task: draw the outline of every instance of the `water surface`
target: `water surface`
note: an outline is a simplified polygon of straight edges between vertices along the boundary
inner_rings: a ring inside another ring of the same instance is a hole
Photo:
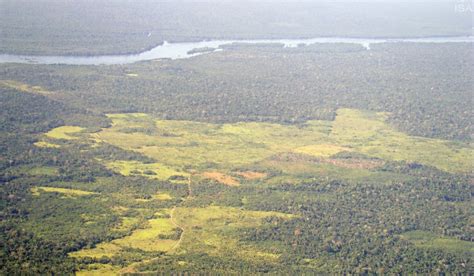
[[[273,43],[282,44],[282,47],[297,47],[300,45],[309,45],[319,43],[343,43],[358,44],[369,50],[372,44],[381,43],[398,43],[405,42],[428,43],[445,43],[474,42],[474,36],[462,36],[458,37],[438,37],[416,38],[384,39],[356,38],[326,37],[307,39],[283,39],[261,40],[216,40],[196,42],[170,43],[166,42],[150,50],[137,54],[110,55],[88,56],[40,56],[0,54],[0,63],[48,64],[88,65],[102,65],[125,64],[134,63],[140,61],[144,61],[163,58],[174,59],[184,59],[210,52],[191,53],[187,53],[191,50],[201,48],[213,48],[214,50],[209,52],[224,50],[220,46],[236,43],[256,44],[269,43]]]

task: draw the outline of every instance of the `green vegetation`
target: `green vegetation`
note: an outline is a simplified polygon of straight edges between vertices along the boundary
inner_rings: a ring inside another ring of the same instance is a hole
[[[375,114],[353,110],[346,109],[338,111],[335,119],[330,137],[342,145],[370,156],[391,160],[403,160],[409,162],[415,162],[436,167],[443,170],[459,172],[470,172],[472,169],[474,154],[473,148],[466,144],[426,138],[408,136],[391,128],[384,123],[385,114]]]
[[[98,244],[92,249],[84,249],[80,251],[70,253],[70,256],[78,258],[90,257],[99,259],[104,256],[108,257],[112,257],[117,254],[119,254],[121,250],[126,250],[129,248],[139,249],[145,251],[167,251],[173,247],[177,243],[177,239],[167,239],[161,237],[168,237],[174,235],[174,225],[170,222],[170,218],[157,218],[148,220],[144,228],[134,230],[129,236]],[[121,227],[126,227],[126,225],[135,223],[137,222],[130,218],[125,218],[124,223]]]
[[[121,0],[112,2],[104,1],[59,2],[51,0],[44,0],[40,2],[29,0],[18,1],[9,0],[2,2],[2,36],[0,46],[0,53],[63,55],[69,54],[82,55],[128,53],[134,53],[148,49],[165,41],[194,41],[208,39],[244,39],[317,37],[321,36],[348,37],[414,37],[452,35],[471,35],[471,18],[469,12],[459,13],[453,11],[453,3],[432,2],[429,9],[422,3],[392,3],[388,6],[383,3],[339,3],[299,2],[295,3],[275,2],[251,2],[244,5],[232,2],[188,2],[184,4],[172,1],[158,2],[142,0],[132,2]],[[18,14],[26,15],[19,18]]]
[[[51,176],[58,175],[59,172],[57,168],[53,167],[48,167],[44,166],[46,167],[35,167],[28,171],[29,174],[34,175],[47,175]]]
[[[474,253],[474,245],[470,242],[447,237],[438,236],[432,233],[424,231],[412,231],[401,234],[401,238],[406,239],[414,244],[418,247],[423,248],[427,248],[439,250],[443,250],[455,252],[466,252],[472,254]]]
[[[340,152],[345,151],[352,150],[349,148],[347,148],[335,145],[327,144],[319,144],[317,145],[311,145],[300,147],[295,149],[295,152],[309,155],[319,157],[329,157]]]
[[[159,163],[144,164],[137,161],[114,161],[106,164],[106,166],[112,170],[120,173],[125,176],[134,175],[138,175],[149,178],[163,180],[167,180],[174,177],[179,179],[186,178],[188,174],[184,172],[180,172],[164,165]],[[174,182],[179,182],[178,180]]]
[[[77,133],[83,130],[83,128],[75,126],[62,126],[53,129],[46,133],[45,135],[50,138],[55,139],[61,139],[68,140],[77,139],[77,137],[71,136],[75,133]]]
[[[129,273],[172,274],[344,274],[468,274],[472,265],[472,126],[469,100],[472,61],[459,58],[471,54],[470,45],[407,45],[375,45],[369,53],[353,45],[313,46],[285,49],[270,45],[249,46],[233,45],[226,51],[184,60],[164,60],[117,66],[54,66],[6,64],[0,68],[0,269],[0,274],[116,275]]]
[[[105,143],[142,154],[158,162],[96,159],[108,168],[125,176],[187,184],[188,194],[183,201],[184,206],[171,209],[158,209],[149,205],[142,214],[150,214],[141,220],[126,216],[130,209],[122,207],[115,210],[121,217],[121,223],[112,230],[126,235],[68,254],[85,264],[90,257],[98,263],[114,264],[105,268],[123,272],[136,272],[161,263],[163,253],[173,256],[200,254],[231,260],[249,262],[250,267],[261,264],[277,268],[282,260],[291,262],[285,254],[290,238],[278,238],[269,243],[261,232],[254,233],[246,229],[262,229],[261,231],[275,231],[281,235],[290,230],[297,239],[292,242],[314,244],[304,239],[316,237],[302,234],[305,228],[299,225],[301,216],[314,220],[313,213],[283,207],[291,196],[294,205],[309,201],[327,211],[327,205],[337,204],[345,193],[356,196],[344,204],[356,203],[359,190],[369,186],[372,192],[380,191],[381,187],[393,187],[399,185],[397,181],[412,183],[419,181],[416,175],[400,173],[396,167],[399,161],[418,170],[426,165],[450,172],[469,172],[471,161],[471,146],[458,142],[410,136],[394,129],[385,123],[388,114],[340,108],[334,121],[310,121],[301,125],[284,125],[272,123],[245,122],[221,124],[180,121],[157,120],[143,113],[109,114],[111,126],[87,135],[94,139],[87,139],[89,148],[100,147]],[[439,249],[449,254],[464,255],[471,243],[454,237],[434,238],[420,242],[403,233],[400,240],[393,240],[404,250],[413,250],[401,241],[407,239],[419,250]],[[298,259],[299,267],[320,272],[328,272],[343,263],[333,261],[333,266],[313,260],[312,253],[307,252]],[[166,202],[173,200],[171,194],[158,191],[144,196],[132,196],[137,204],[157,204],[155,200]],[[322,255],[331,260],[330,254],[341,250],[344,236],[329,241],[321,239],[318,248],[330,255]],[[68,195],[89,195],[93,193],[78,190],[59,188],[35,187],[31,191],[38,196],[40,191],[62,193]],[[387,226],[379,229],[368,228],[367,232],[388,237],[404,229],[387,221]],[[272,187],[278,191],[263,196],[266,187]],[[82,266],[82,272],[95,271],[97,267]],[[310,197],[305,190],[315,188],[318,194]],[[315,179],[330,184],[313,187]],[[350,183],[360,183],[353,186],[329,179],[341,179]],[[262,190],[255,195],[254,182],[258,182]],[[126,262],[116,265],[115,258],[125,258]],[[380,204],[386,204],[387,198],[379,196]],[[129,256],[129,249],[140,250]],[[316,229],[324,236],[327,230]],[[444,156],[443,161],[435,157],[440,155]],[[272,227],[275,222],[279,231]],[[181,265],[182,270],[190,265]],[[215,183],[226,184],[219,187]],[[364,207],[355,205],[354,209]],[[400,196],[393,199],[400,201]],[[215,197],[214,191],[220,195]]]
[[[398,44],[374,44],[369,52],[359,46],[350,44],[316,45],[294,48],[283,48],[273,45],[234,46],[228,50],[217,53],[184,60],[161,60],[157,62],[146,62],[123,66],[92,67],[88,66],[57,66],[5,64],[0,71],[3,80],[25,83],[26,79],[29,86],[39,86],[54,93],[50,97],[61,101],[63,105],[89,109],[89,120],[81,123],[69,121],[59,125],[73,125],[82,126],[98,122],[90,117],[94,111],[109,113],[145,113],[157,118],[220,123],[251,122],[274,122],[288,124],[303,123],[309,120],[333,120],[338,109],[347,108],[380,112],[389,112],[388,123],[396,129],[414,136],[469,141],[473,128],[471,122],[471,64],[460,58],[470,56],[472,49],[469,43],[433,44],[402,43]],[[131,72],[138,76],[132,77],[125,76]],[[413,72],[424,72],[420,76]],[[65,111],[75,113],[72,108]],[[63,121],[67,116],[59,116]],[[8,119],[3,124],[8,127]]]
[[[24,83],[19,82],[10,80],[0,80],[0,85],[3,86],[10,88],[15,89],[19,91],[31,93],[36,94],[38,94],[47,95],[52,93],[49,91],[44,90],[42,87],[38,86],[30,86]]]
[[[239,232],[244,228],[258,228],[262,223],[265,218],[273,218],[290,219],[294,216],[277,212],[247,211],[235,208],[216,206],[210,206],[205,208],[178,208],[175,213],[177,220],[177,224],[182,226],[185,234],[179,248],[177,248],[178,252],[199,252],[218,257],[223,256],[252,261],[268,261],[273,262],[278,261],[278,257],[283,252],[265,252],[265,248],[243,243],[237,239]]]
[[[59,145],[43,141],[37,141],[39,142],[35,142],[34,145],[38,147],[54,148],[58,148],[61,146]]]
[[[107,166],[125,175],[129,175],[133,173],[142,174],[147,171],[155,172],[148,177],[165,180],[174,175],[186,176],[178,172],[189,168],[199,169],[212,168],[228,169],[259,161],[278,153],[289,152],[301,153],[321,158],[327,158],[340,152],[351,151],[387,160],[413,162],[435,167],[439,169],[454,172],[469,172],[472,168],[474,150],[467,144],[437,139],[414,137],[395,130],[384,122],[387,115],[350,109],[339,109],[335,121],[308,121],[305,125],[299,126],[264,123],[211,124],[186,121],[170,121],[158,120],[155,125],[148,126],[148,132],[124,132],[124,127],[138,129],[150,122],[151,118],[143,114],[114,114],[109,116],[112,120],[112,127],[94,134],[100,140],[119,147],[141,153],[161,163],[143,164],[127,161],[114,161]]]
[[[31,190],[32,194],[38,196],[43,192],[63,194],[67,196],[80,196],[96,194],[92,192],[91,192],[74,189],[70,189],[51,187],[43,187],[39,186],[37,187],[33,187]]]

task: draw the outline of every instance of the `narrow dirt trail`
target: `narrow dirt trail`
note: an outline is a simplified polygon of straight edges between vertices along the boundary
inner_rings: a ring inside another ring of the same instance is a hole
[[[170,213],[170,219],[172,224],[176,227],[182,230],[181,231],[180,237],[176,244],[167,251],[167,253],[171,253],[174,252],[175,249],[178,248],[182,241],[185,234],[185,229],[175,221],[174,215],[175,209],[176,211],[176,206],[175,206]]]
[[[170,213],[170,219],[172,224],[176,227],[180,229],[181,229],[181,234],[179,239],[177,243],[170,249],[169,249],[167,253],[171,253],[172,252],[177,248],[178,248],[182,241],[185,234],[185,230],[183,226],[179,225],[176,221],[174,216],[177,206],[174,206]],[[188,194],[186,198],[181,202],[181,204],[187,200],[192,197],[191,178],[191,176],[189,176],[188,181]]]
[[[182,231],[179,239],[175,245],[169,249],[166,253],[169,254],[175,251],[180,245],[183,239],[185,232],[185,231],[184,227],[178,224],[175,219],[175,212],[178,206],[179,205],[175,205],[172,209],[170,213],[170,220],[173,225],[178,228]],[[155,258],[135,263],[132,264],[127,267],[123,268],[120,272],[120,274],[131,273],[136,273],[141,274],[135,269],[140,265],[142,265],[150,263],[159,258],[160,257],[156,258]],[[188,184],[187,182],[188,189],[188,193],[187,195],[180,204],[182,204],[186,201],[192,197],[192,189],[191,185],[192,183],[191,179],[192,173],[188,178]]]

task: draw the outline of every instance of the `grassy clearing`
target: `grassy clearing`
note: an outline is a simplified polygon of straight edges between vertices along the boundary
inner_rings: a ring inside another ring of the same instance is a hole
[[[53,129],[46,133],[45,135],[50,138],[55,139],[71,140],[78,139],[78,137],[72,136],[70,135],[80,132],[85,129],[81,128],[83,127],[73,126],[62,126]]]
[[[147,228],[135,230],[130,236],[125,237],[121,239],[114,240],[111,242],[122,247],[128,247],[138,249],[145,251],[161,251],[165,252],[171,249],[177,242],[177,240],[167,239],[160,238],[160,235],[173,235],[175,226],[171,222],[169,218],[158,218],[154,219],[148,220],[148,226]]]
[[[405,239],[411,242],[416,246],[422,248],[430,248],[439,250],[443,250],[453,252],[457,252],[473,254],[474,252],[474,243],[472,242],[459,240],[454,238],[438,236],[432,233],[424,231],[412,231],[402,234],[401,238]]]
[[[51,94],[51,92],[46,90],[39,86],[31,86],[27,84],[12,80],[0,80],[0,85],[10,88],[16,89],[16,90],[24,92],[36,94],[47,95]]]
[[[72,189],[63,188],[51,187],[44,187],[40,186],[42,187],[35,187],[31,188],[31,191],[33,195],[38,196],[43,192],[52,193],[58,193],[67,196],[72,197],[81,196],[94,195],[98,193],[96,193],[82,190]]]
[[[402,160],[412,162],[417,162],[426,165],[430,165],[446,171],[455,172],[468,172],[472,170],[474,152],[471,146],[457,142],[409,136],[392,128],[385,123],[386,114],[380,113],[367,112],[351,109],[339,109],[337,114],[330,137],[340,145],[346,147],[351,148],[355,151],[374,157],[390,160]]]
[[[268,261],[269,262],[277,260],[280,252],[268,252],[263,248],[258,248],[253,245],[241,243],[235,235],[243,228],[250,228],[258,227],[262,224],[262,219],[273,216],[286,219],[290,219],[294,217],[293,215],[276,212],[250,211],[231,207],[215,206],[210,206],[203,208],[177,208],[175,214],[177,223],[183,227],[185,232],[182,242],[177,252],[200,252],[212,255],[219,256],[226,255],[241,258],[248,260]]]
[[[185,121],[154,120],[145,114],[114,114],[108,115],[113,121],[113,127],[105,129],[95,135],[95,138],[122,148],[139,152],[156,160],[158,164],[178,172],[185,171],[190,168],[206,171],[210,169],[227,171],[263,160],[277,153],[288,152],[301,153],[324,159],[342,151],[350,151],[362,153],[369,156],[389,160],[401,160],[434,166],[440,169],[453,172],[468,172],[472,169],[473,155],[474,151],[471,146],[458,142],[424,138],[410,136],[395,130],[385,123],[386,114],[349,109],[339,109],[335,122],[323,121],[310,121],[303,125],[285,125],[268,123],[246,122],[230,124],[214,124]],[[356,169],[365,169],[349,164],[339,164]],[[121,170],[126,172],[126,166],[120,164]]]
[[[156,134],[150,135],[142,132],[128,133],[119,131],[125,126],[137,121],[136,116],[130,121],[123,117],[112,116],[114,127],[101,131],[98,135],[102,140],[123,148],[139,152],[171,167],[184,168],[189,167],[203,169],[210,167],[215,168],[232,168],[238,165],[243,165],[260,160],[282,150],[286,150],[314,143],[319,138],[323,138],[323,133],[314,125],[302,128],[295,126],[285,126],[277,124],[259,123],[243,123],[219,125],[185,121],[166,121],[162,120],[156,121]]]
[[[105,242],[98,244],[95,248],[89,249],[83,249],[79,251],[70,253],[70,256],[79,258],[82,257],[92,257],[99,258],[103,256],[111,257],[121,253],[128,248],[138,249],[149,252],[161,251],[165,252],[171,249],[177,242],[177,240],[166,238],[175,234],[175,227],[168,216],[163,216],[169,214],[169,210],[165,209],[158,212],[156,218],[148,219],[146,226],[143,228],[134,230],[131,235],[118,239],[113,240],[109,242]],[[113,230],[128,230],[135,226],[139,223],[139,219],[135,218],[123,217],[121,225]]]
[[[266,184],[271,186],[272,185],[290,184],[295,185],[300,184],[302,181],[302,179],[297,176],[293,175],[286,174],[282,174],[282,175],[275,176],[270,178],[265,181]]]
[[[155,163],[147,164],[136,161],[125,161],[120,161],[106,162],[106,167],[125,176],[135,175],[136,176],[141,176],[149,178],[161,180],[165,181],[174,176],[180,176],[186,178],[189,176],[186,172],[179,171],[160,163]],[[174,180],[174,182],[184,182],[178,180]]]
[[[105,114],[108,118],[112,119],[114,128],[115,127],[117,127],[121,128],[130,126],[130,122],[133,122],[134,127],[135,126],[142,125],[145,123],[146,119],[150,119],[148,115],[144,113],[115,113],[113,114]]]
[[[114,119],[122,119],[139,118],[144,118],[148,117],[148,115],[144,113],[112,113],[105,115],[109,118]]]
[[[139,224],[140,220],[140,218],[134,217],[123,217],[122,216],[120,225],[115,228],[114,229],[114,230],[121,231],[127,231],[132,229],[137,225]]]
[[[259,162],[258,165],[264,167],[271,168],[287,175],[292,175],[298,177],[311,176],[315,177],[320,176],[329,176],[333,177],[336,176],[341,179],[354,180],[370,178],[375,172],[367,170],[344,168],[319,160],[307,155],[288,153],[283,153]]]
[[[97,244],[95,248],[87,249],[83,249],[79,251],[69,253],[69,256],[76,258],[90,257],[93,258],[100,258],[104,256],[108,257],[112,257],[117,254],[121,251],[121,247],[112,243],[99,243],[101,244]]]
[[[60,148],[61,146],[56,144],[43,141],[37,141],[39,142],[35,142],[34,145],[41,148]]]
[[[75,272],[77,276],[91,276],[114,275],[118,275],[120,274],[120,270],[121,268],[117,266],[113,266],[108,264],[90,264],[86,269]]]
[[[347,109],[340,109],[335,122],[311,121],[302,126],[265,123],[208,124],[196,122],[155,120],[146,114],[108,114],[113,121],[112,127],[90,135],[94,140],[111,144],[127,150],[138,152],[154,159],[154,163],[120,160],[99,160],[109,168],[125,176],[141,176],[149,178],[186,184],[191,173],[197,177],[211,179],[229,186],[254,185],[250,180],[266,179],[258,185],[296,184],[320,178],[370,182],[381,184],[400,181],[409,176],[373,170],[384,164],[384,160],[367,159],[361,155],[351,158],[338,158],[335,154],[346,151],[389,160],[404,160],[434,166],[449,171],[468,171],[470,167],[472,148],[464,144],[440,140],[412,137],[394,130],[384,122],[386,114]],[[171,215],[170,209],[156,210],[147,206],[168,206],[169,202],[159,202],[173,199],[170,194],[154,190],[147,195],[113,191],[109,198],[118,206],[113,211],[122,216],[121,223],[110,230],[131,235],[99,244],[94,248],[71,253],[73,257],[82,257],[123,256],[132,249],[141,250],[151,255],[161,252],[169,254],[202,253],[218,257],[226,257],[258,262],[278,262],[282,250],[271,246],[243,241],[239,238],[243,228],[259,228],[265,219],[273,216],[291,220],[292,215],[275,212],[251,211],[237,208],[217,206],[199,207],[176,207]],[[443,237],[437,237],[421,240],[408,237],[417,246],[453,250],[468,250],[464,242]],[[31,190],[33,194],[39,195],[43,192],[56,192],[69,196],[78,196],[94,194],[85,191],[62,188],[36,187]],[[81,128],[62,127],[51,131],[47,136],[54,139],[75,138],[71,134],[79,132]],[[241,200],[247,208],[252,208],[252,203],[262,199],[247,196]],[[318,200],[335,200],[329,195],[309,195]],[[289,200],[293,195],[281,195],[274,200]],[[137,207],[141,207],[144,213],[136,214]],[[149,257],[143,257],[139,262]],[[182,227],[181,239],[179,234]]]
[[[32,167],[27,165],[22,166],[12,167],[6,170],[7,172],[21,175],[38,176],[55,176],[59,175],[59,171],[57,167],[45,166],[36,167]]]
[[[256,180],[261,179],[267,177],[267,173],[252,171],[240,171],[232,173],[234,174],[248,180]]]
[[[329,157],[340,152],[345,151],[350,151],[350,149],[348,148],[330,144],[320,144],[318,145],[312,145],[300,147],[295,149],[294,152],[299,153],[305,154],[318,157]]]
[[[171,200],[172,198],[172,196],[167,193],[158,193],[154,195],[153,194],[152,198],[158,200]]]
[[[329,158],[323,159],[301,154],[289,153],[282,153],[263,160],[254,165],[263,168],[270,168],[281,173],[266,180],[265,183],[270,185],[281,184],[298,184],[307,179],[341,179],[350,182],[356,183],[360,181],[383,184],[389,184],[396,179],[400,180],[403,179],[409,180],[410,176],[403,174],[399,174],[381,171],[371,170],[382,164],[380,160],[341,160]]]
[[[379,167],[383,165],[385,161],[379,160],[369,160],[353,158],[349,159],[334,159],[331,158],[327,159],[322,159],[321,162],[331,164],[340,167],[344,168],[361,169],[374,169]]]

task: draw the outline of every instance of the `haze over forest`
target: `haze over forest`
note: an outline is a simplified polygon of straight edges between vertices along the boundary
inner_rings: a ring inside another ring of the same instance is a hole
[[[193,41],[209,39],[311,38],[325,36],[358,37],[396,37],[451,36],[471,35],[472,31],[472,12],[460,12],[456,10],[457,5],[468,6],[456,1],[278,1],[160,1],[146,0],[130,1],[126,0],[110,1],[59,1],[43,0],[37,1],[25,0],[13,1],[3,0],[0,20],[2,27],[0,52],[9,53],[34,54],[101,54],[139,52],[166,41]]]
[[[0,0],[0,275],[32,275],[241,274],[397,274],[473,274],[474,233],[473,192],[473,68],[472,3],[468,1],[178,1],[126,0],[108,1]]]

